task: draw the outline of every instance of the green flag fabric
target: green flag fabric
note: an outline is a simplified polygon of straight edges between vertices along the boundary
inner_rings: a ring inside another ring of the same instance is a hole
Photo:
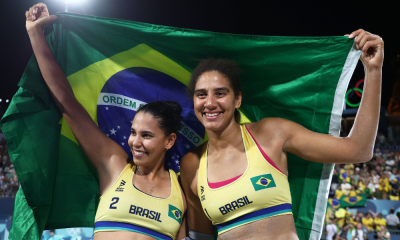
[[[241,109],[243,122],[259,120],[266,117],[282,117],[296,122],[313,131],[338,136],[345,92],[360,53],[354,49],[352,40],[342,36],[332,37],[284,37],[239,35],[184,29],[120,20],[70,14],[59,14],[66,16],[54,22],[52,31],[46,36],[56,59],[70,82],[76,96],[102,131],[118,143],[128,152],[127,138],[134,113],[141,104],[156,100],[176,100],[183,106],[184,126],[178,137],[181,141],[167,160],[169,167],[178,172],[180,159],[186,152],[202,143],[206,138],[204,129],[194,116],[192,98],[184,94],[191,73],[201,59],[212,57],[234,59],[242,68],[243,101]],[[80,148],[73,134],[57,108],[40,73],[35,57],[32,57],[20,81],[18,90],[1,122],[1,128],[7,140],[9,153],[22,186],[17,195],[10,239],[39,239],[43,229],[74,227],[93,227],[95,213],[99,198],[97,173]],[[322,223],[327,203],[327,194],[333,165],[309,162],[288,154],[289,180],[293,202],[292,209],[296,228],[300,239],[319,239],[322,229]]]

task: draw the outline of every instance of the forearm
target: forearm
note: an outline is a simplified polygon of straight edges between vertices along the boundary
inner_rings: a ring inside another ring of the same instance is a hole
[[[372,157],[374,144],[377,132],[380,112],[381,90],[382,68],[374,68],[372,69],[365,69],[365,81],[362,99],[358,111],[353,127],[350,132],[348,137],[354,148],[356,148],[356,158],[361,161],[369,161]]]
[[[43,77],[53,96],[57,104],[64,113],[65,108],[64,103],[70,102],[71,98],[75,99],[72,89],[68,81],[53,55],[44,35],[43,30],[34,28],[28,31],[33,50],[36,58]]]

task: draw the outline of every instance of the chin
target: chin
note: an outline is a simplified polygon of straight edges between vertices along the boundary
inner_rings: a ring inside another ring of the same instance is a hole
[[[225,127],[223,127],[221,123],[218,123],[214,122],[212,123],[208,123],[204,124],[204,126],[206,130],[215,131],[219,131],[225,129]]]
[[[145,165],[146,161],[147,163],[146,159],[145,159],[142,157],[137,157],[133,156],[133,163],[134,161],[135,165],[142,166],[140,165]]]

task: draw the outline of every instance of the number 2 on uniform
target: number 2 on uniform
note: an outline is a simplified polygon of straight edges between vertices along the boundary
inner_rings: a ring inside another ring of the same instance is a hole
[[[117,202],[118,204],[119,198],[117,197],[116,197],[112,198],[112,200],[113,201],[110,205],[110,209],[118,209],[116,208],[118,207],[114,206]]]

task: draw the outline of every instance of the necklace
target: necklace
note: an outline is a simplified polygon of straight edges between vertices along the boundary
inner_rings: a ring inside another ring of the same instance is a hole
[[[146,178],[141,172],[139,168],[139,166],[137,166],[137,169],[142,177],[143,177],[145,181],[150,188],[150,192],[149,194],[150,196],[153,190],[153,188],[157,187],[161,182],[165,175],[165,171],[163,175],[164,176],[160,179],[159,183],[154,186],[151,186],[147,180],[146,179]]]

